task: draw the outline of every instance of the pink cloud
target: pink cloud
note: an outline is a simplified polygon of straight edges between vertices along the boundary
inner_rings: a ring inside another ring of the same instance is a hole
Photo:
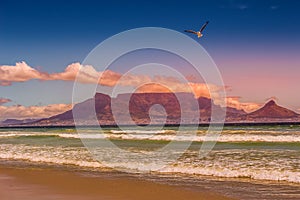
[[[0,105],[10,102],[11,102],[11,100],[6,98],[0,98]]]
[[[73,63],[67,66],[63,72],[49,74],[45,72],[38,71],[38,70],[31,67],[24,62],[20,62],[15,65],[8,66],[10,65],[4,65],[0,66],[0,86],[10,86],[14,82],[23,82],[28,81],[33,79],[49,81],[52,80],[75,81],[82,83],[97,83],[108,86],[114,86],[119,79],[122,75],[118,73],[108,70],[101,72],[96,71],[93,66],[87,65],[84,66],[79,63]],[[102,78],[98,80],[100,76]]]
[[[28,107],[20,105],[8,106],[0,106],[0,114],[1,112],[0,119],[2,120],[10,118],[18,119],[33,118],[44,118],[59,114],[66,111],[71,109],[73,105],[69,104],[51,104],[53,105],[39,106],[28,106]]]
[[[203,83],[190,83],[192,82],[183,83],[177,82],[171,79],[166,79],[158,81],[160,82],[155,81],[143,85],[137,89],[137,92],[144,93],[158,93],[171,92],[175,93],[182,92],[193,93],[197,99],[198,98],[201,97],[212,98],[218,102],[214,102],[216,103],[221,103],[217,101],[220,100],[220,92],[223,88],[221,86],[217,86]]]
[[[24,62],[19,62],[14,66],[4,65],[0,66],[0,85],[3,86],[7,86],[11,85],[12,82],[24,82],[32,79],[36,79],[47,80],[49,76],[47,73],[43,72],[41,72],[29,66]]]
[[[248,112],[248,113],[256,110],[262,106],[262,104],[255,103],[251,102],[240,102],[241,97],[237,96],[230,96],[232,97],[227,97],[226,100],[227,106],[236,108],[240,110],[244,110],[244,111]]]
[[[0,79],[0,86],[10,86],[11,84],[11,82],[9,81],[1,81]]]
[[[77,81],[84,83],[93,83],[97,82],[100,73],[96,71],[93,67],[88,65],[84,66],[83,66],[79,63],[73,63],[69,65],[68,65],[64,71],[63,72],[50,74],[49,80],[56,80],[71,81],[75,81],[77,77]]]
[[[102,72],[100,72],[96,71],[94,67],[90,65],[82,65],[79,63],[73,63],[69,65],[68,65],[65,70],[64,72],[51,74],[50,73],[49,80],[76,81],[82,83],[86,83],[99,84],[107,86],[112,86],[116,85],[118,81],[121,77],[122,75],[116,72],[114,72],[110,70],[106,70]]]

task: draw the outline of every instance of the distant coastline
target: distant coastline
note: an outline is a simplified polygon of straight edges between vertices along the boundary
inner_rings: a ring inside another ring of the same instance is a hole
[[[219,123],[210,123],[190,124],[156,124],[152,125],[142,124],[138,124],[135,126],[141,126],[160,127],[162,126],[167,127],[171,127],[188,126],[192,126],[207,127],[211,125],[235,126],[274,126],[279,125],[277,126],[283,125],[287,126],[292,125],[299,125],[300,127],[300,121],[296,121],[298,122],[227,122],[223,124]],[[10,125],[8,126],[0,126],[0,129],[15,128],[96,128],[100,126],[98,125],[77,125],[79,126],[71,125],[48,125],[44,126],[44,125],[40,126],[36,125],[32,126],[33,125]],[[101,128],[116,128],[120,127],[117,125],[101,125]],[[125,127],[131,127],[135,125],[122,124],[120,126]]]

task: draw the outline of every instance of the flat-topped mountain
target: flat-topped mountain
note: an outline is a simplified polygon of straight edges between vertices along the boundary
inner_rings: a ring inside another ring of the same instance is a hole
[[[217,116],[224,109],[213,103],[212,100],[204,97],[196,98],[190,93],[146,93],[120,94],[114,98],[104,94],[97,93],[94,97],[83,102],[76,104],[73,109],[52,117],[33,123],[35,125],[71,125],[74,123],[73,114],[75,114],[76,122],[85,125],[92,125],[96,116],[101,125],[126,124],[159,124],[166,123],[171,124],[188,123],[186,124],[194,123],[209,122],[211,119],[211,113],[213,109]],[[246,114],[243,110],[239,110],[228,106],[226,115],[233,117]]]

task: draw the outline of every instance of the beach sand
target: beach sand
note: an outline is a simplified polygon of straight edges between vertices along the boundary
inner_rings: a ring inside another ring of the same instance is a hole
[[[0,200],[50,200],[54,199],[65,200],[116,200],[151,200],[155,199],[170,200],[199,200],[203,199],[208,200],[229,200],[230,198],[212,192],[199,189],[183,187],[184,186],[175,186],[143,180],[135,177],[123,176],[87,176],[80,172],[76,172],[56,169],[30,168],[20,169],[16,168],[0,167]]]

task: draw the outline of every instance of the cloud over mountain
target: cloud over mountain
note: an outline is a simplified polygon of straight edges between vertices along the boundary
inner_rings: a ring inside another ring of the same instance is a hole
[[[0,104],[0,111],[1,115],[0,116],[0,120],[11,118],[17,119],[34,118],[41,118],[53,116],[66,111],[72,108],[72,104],[51,104],[53,105],[39,106],[24,106],[20,105],[8,106],[1,106]]]
[[[262,104],[255,103],[251,102],[242,102],[240,101],[241,97],[237,96],[231,96],[226,98],[226,103],[228,107],[231,107],[236,108],[240,110],[243,110],[247,112],[251,112],[255,110],[256,110],[262,106]]]

